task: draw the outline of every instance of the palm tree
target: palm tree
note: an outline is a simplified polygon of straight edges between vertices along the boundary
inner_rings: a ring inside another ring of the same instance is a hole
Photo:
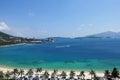
[[[8,80],[10,77],[11,74],[8,70],[5,75],[5,76],[7,79]]]
[[[23,78],[24,72],[24,70],[22,69],[20,69],[19,74],[22,76],[19,78]]]
[[[1,70],[0,72],[0,80],[3,80],[4,76],[4,74]]]
[[[78,79],[84,80],[85,75],[84,72],[85,71],[81,71],[79,75],[78,74]],[[81,78],[80,79],[80,77],[81,77]]]
[[[42,68],[36,68],[36,72],[35,70],[36,74],[36,76],[39,76],[39,72],[40,74],[42,72]]]
[[[70,71],[70,79],[74,79],[75,73],[74,71]]]
[[[54,79],[55,79],[56,75],[54,72],[51,74],[51,78]]]
[[[33,70],[31,69],[29,69],[27,73],[28,77],[31,78],[32,78],[33,74]]]
[[[57,74],[58,70],[54,69],[54,73]]]
[[[49,78],[49,74],[46,70],[43,75],[44,79],[47,80]]]
[[[55,79],[57,75],[58,70],[54,70],[52,74],[51,73],[51,78],[54,78]]]
[[[12,73],[15,75],[19,73],[18,69],[16,67],[15,70],[14,68]]]
[[[92,70],[88,73],[91,75],[91,79],[95,79],[96,78],[96,74],[95,71]]]
[[[62,78],[62,79],[66,79],[67,74],[63,71],[62,72],[60,75]]]
[[[113,68],[113,70],[111,74],[111,75],[114,79],[119,78],[119,72],[117,68]]]
[[[41,73],[42,72],[42,68],[38,68],[37,67],[36,72],[40,72]]]
[[[110,79],[111,75],[110,77],[110,73],[109,70],[105,70],[104,76],[108,79]]]
[[[17,68],[15,68],[15,70],[14,68],[12,72],[13,76],[13,80],[14,79],[19,75],[19,72]]]

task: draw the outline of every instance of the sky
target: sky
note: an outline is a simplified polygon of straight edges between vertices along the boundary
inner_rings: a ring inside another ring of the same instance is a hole
[[[0,31],[8,33],[12,35],[24,37],[44,38],[47,37],[80,37],[93,34],[99,33],[107,31],[111,31],[118,32],[120,31],[120,0],[0,0]]]

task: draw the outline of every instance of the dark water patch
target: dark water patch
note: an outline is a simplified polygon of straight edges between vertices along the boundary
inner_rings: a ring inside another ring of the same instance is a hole
[[[93,67],[93,65],[91,64],[87,64],[86,67]]]
[[[85,63],[89,63],[89,60],[85,59],[78,59],[80,60],[76,60],[76,62],[79,62],[82,63],[80,62]]]
[[[64,63],[75,63],[75,61],[64,61]]]

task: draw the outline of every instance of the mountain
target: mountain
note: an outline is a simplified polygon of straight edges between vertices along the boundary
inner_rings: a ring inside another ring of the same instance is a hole
[[[116,32],[108,31],[106,32],[104,32],[96,34],[90,35],[89,35],[82,38],[120,38],[120,32]],[[80,38],[82,37],[78,37],[76,38]]]
[[[2,32],[0,32],[0,46],[5,45],[17,44],[24,43],[41,43],[52,42],[52,39],[50,38],[46,39],[48,40],[40,39],[26,38],[13,36]]]
[[[5,33],[1,32],[0,32],[0,37],[9,37],[11,36]]]
[[[5,45],[16,44],[25,42],[25,38],[20,37],[16,37],[2,32],[0,32],[0,46],[3,45]]]

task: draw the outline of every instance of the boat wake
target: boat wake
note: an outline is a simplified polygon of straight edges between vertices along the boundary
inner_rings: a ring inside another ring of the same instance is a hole
[[[72,46],[69,45],[65,45],[61,46],[57,46],[54,48],[67,48]]]

